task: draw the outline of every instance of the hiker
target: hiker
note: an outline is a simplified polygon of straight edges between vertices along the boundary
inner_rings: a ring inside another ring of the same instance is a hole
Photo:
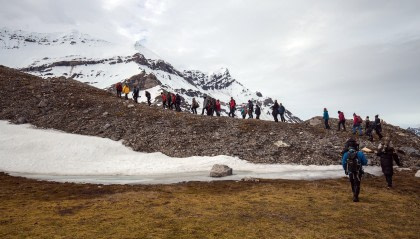
[[[145,97],[146,95],[148,105],[151,106],[151,96],[150,92],[146,91],[145,92]]]
[[[357,152],[359,149],[359,145],[354,137],[353,136],[351,137],[346,141],[345,146],[342,152],[341,151],[341,155],[344,155],[344,153],[348,152],[350,148],[352,148],[356,150]]]
[[[139,87],[135,87],[133,90],[133,91],[132,95],[135,102],[138,103],[139,93],[140,90]]]
[[[367,165],[367,160],[363,152],[357,150],[356,148],[350,147],[348,151],[343,155],[342,160],[342,165],[346,175],[348,175],[350,181],[353,194],[353,202],[359,202],[360,185],[363,173],[362,165]]]
[[[366,116],[365,123],[365,135],[368,136],[370,141],[373,142],[373,137],[372,133],[374,125],[375,124],[372,124],[369,118],[369,116]]]
[[[326,129],[330,129],[330,127],[328,123],[329,120],[329,116],[328,112],[326,108],[324,108],[323,118],[324,120],[325,127]]]
[[[236,103],[234,99],[233,98],[232,96],[229,104],[229,109],[230,111],[228,115],[230,117],[235,117],[236,105]]]
[[[211,97],[210,104],[211,102],[210,107],[210,112],[211,116],[214,116],[214,114],[216,110],[216,105],[215,107],[216,103],[216,100],[212,98]]]
[[[284,119],[285,107],[281,104],[283,103],[280,103],[279,108],[279,113],[281,118],[281,122],[286,122],[285,117]]]
[[[208,112],[207,113],[208,100],[206,96],[204,96],[203,104],[202,115],[204,115],[204,114],[205,109],[207,114]]]
[[[343,126],[344,131],[346,131],[345,122],[345,117],[343,112],[339,111],[338,112],[338,116],[339,120],[338,127],[338,131],[342,130],[341,129],[341,126]]]
[[[382,132],[381,121],[379,117],[379,115],[375,115],[375,119],[373,128],[375,131],[375,132],[379,137],[379,139],[382,139],[383,135],[381,134]],[[372,139],[373,141],[373,137],[372,135]]]
[[[274,121],[277,122],[278,122],[278,120],[277,116],[279,113],[279,103],[278,105],[277,100],[275,100],[275,102],[273,106],[271,107],[273,111],[272,112],[273,118],[274,116]]]
[[[171,93],[171,100],[172,104],[171,109],[174,108],[176,109],[174,110],[178,109],[176,107],[176,95],[173,93]]]
[[[198,102],[194,99],[196,98],[193,98],[192,101],[192,105],[191,109],[193,113],[193,114],[197,114],[197,110],[196,110],[199,106]]]
[[[244,104],[241,108],[241,114],[243,119],[245,119],[247,114],[246,106]]]
[[[122,96],[122,86],[121,82],[118,82],[116,85],[117,97],[121,98]]]
[[[261,113],[261,109],[259,105],[257,103],[256,106],[255,112],[256,116],[256,119],[261,119],[259,118]]]
[[[181,102],[181,98],[179,94],[177,93],[175,96],[175,109],[177,112],[181,112],[181,107],[180,109]]]
[[[122,90],[125,95],[125,100],[128,100],[128,95],[130,91],[129,86],[126,84],[125,83]]]
[[[166,98],[168,109],[172,109],[173,107],[172,96],[170,92],[167,92],[166,97]]]
[[[361,125],[363,121],[362,120],[360,116],[356,115],[356,113],[353,113],[353,126],[352,130],[353,134],[356,134],[356,130],[360,131],[359,132],[360,137],[362,134],[362,130]]]
[[[248,103],[248,112],[249,118],[247,119],[252,119],[253,117],[254,106],[251,100],[249,100]]]
[[[162,105],[164,109],[167,107],[167,103],[166,105],[167,102],[166,95],[163,91],[161,94],[162,100]]]
[[[386,180],[388,189],[392,188],[393,164],[394,160],[398,166],[401,166],[400,160],[394,149],[391,145],[391,143],[390,139],[386,137],[384,141],[384,142],[379,145],[377,154],[380,158],[380,164]]]
[[[216,114],[218,116],[222,115],[220,114],[221,112],[221,105],[219,100],[217,100],[215,104],[215,108]]]

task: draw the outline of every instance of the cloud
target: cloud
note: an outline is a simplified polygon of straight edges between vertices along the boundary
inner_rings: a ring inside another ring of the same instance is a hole
[[[363,1],[359,0],[353,1],[272,1],[228,0],[199,1],[193,0],[117,0],[65,1],[61,0],[13,1],[1,0],[0,21],[7,26],[36,31],[58,31],[69,29],[76,29],[108,40],[132,42],[139,39],[149,48],[179,68],[213,71],[220,67],[228,67],[233,76],[250,88],[279,99],[294,113],[304,119],[321,114],[324,107],[328,107],[331,113],[341,109],[349,115],[355,112],[365,115],[381,114],[383,118],[397,124],[416,124],[420,122],[419,94],[420,24],[419,1]]]

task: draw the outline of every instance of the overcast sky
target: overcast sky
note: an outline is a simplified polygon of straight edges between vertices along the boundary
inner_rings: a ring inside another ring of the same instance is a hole
[[[77,29],[82,32],[112,41],[125,41],[129,44],[141,39],[143,44],[179,69],[198,69],[204,71],[213,71],[226,66],[235,78],[249,88],[279,100],[296,115],[304,119],[321,114],[324,107],[328,108],[331,116],[336,117],[337,110],[343,110],[349,119],[354,111],[362,116],[379,114],[386,121],[403,126],[420,125],[420,1],[396,1],[374,0],[328,1],[230,0],[95,0],[0,0],[0,27],[18,28],[30,31],[53,32]]]

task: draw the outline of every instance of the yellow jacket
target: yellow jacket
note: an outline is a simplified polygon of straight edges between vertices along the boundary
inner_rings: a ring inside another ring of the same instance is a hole
[[[126,85],[124,85],[122,91],[124,94],[128,94],[130,91],[129,87]]]

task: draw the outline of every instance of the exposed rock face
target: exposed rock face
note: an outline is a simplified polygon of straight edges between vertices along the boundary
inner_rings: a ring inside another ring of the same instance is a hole
[[[214,164],[210,172],[210,177],[223,177],[232,175],[232,168],[231,168],[226,165]]]

